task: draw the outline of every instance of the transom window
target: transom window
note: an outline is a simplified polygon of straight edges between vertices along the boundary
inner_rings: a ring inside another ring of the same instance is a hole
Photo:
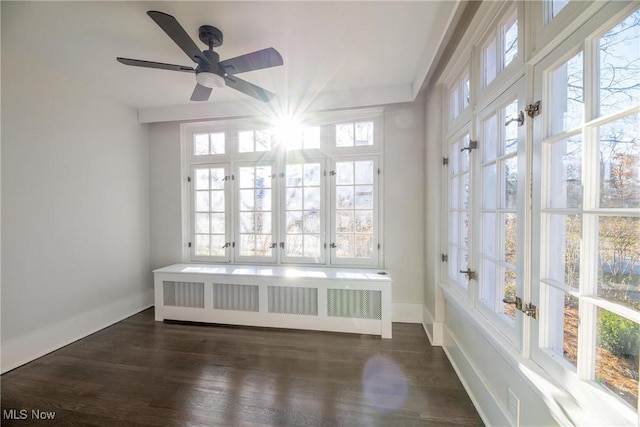
[[[185,259],[192,261],[328,264],[382,266],[380,236],[379,197],[381,114],[377,112],[354,121],[332,120],[325,124],[265,126],[258,122],[240,121],[184,125],[185,216],[189,218],[184,227]]]
[[[487,87],[507,66],[511,64],[518,55],[519,50],[518,21],[517,8],[514,8],[507,16],[497,28],[497,29],[487,40],[482,48],[482,55],[483,87]]]

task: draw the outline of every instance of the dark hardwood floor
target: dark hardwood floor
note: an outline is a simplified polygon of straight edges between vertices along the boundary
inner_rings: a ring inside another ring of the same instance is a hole
[[[352,426],[483,425],[481,420],[441,348],[431,347],[421,326],[416,324],[393,324],[393,340],[360,335],[287,330],[154,322],[152,308],[1,376],[2,426],[51,425],[74,426],[234,426],[257,425],[284,426]]]

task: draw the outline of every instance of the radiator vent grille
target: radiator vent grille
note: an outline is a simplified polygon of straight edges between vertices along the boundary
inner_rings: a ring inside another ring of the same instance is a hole
[[[318,303],[317,288],[312,288],[268,286],[268,312],[273,313],[307,315],[318,315]]]
[[[198,308],[204,308],[204,284],[202,283],[185,282],[163,281],[163,285],[164,305],[169,306],[189,307]]]
[[[327,289],[327,312],[328,316],[337,317],[371,319],[381,319],[381,292],[372,290],[356,290],[334,289]]]
[[[235,310],[259,312],[259,287],[255,285],[238,285],[213,283],[213,307],[216,309]]]

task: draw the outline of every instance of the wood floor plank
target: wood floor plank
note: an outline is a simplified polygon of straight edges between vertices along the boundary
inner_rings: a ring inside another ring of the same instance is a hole
[[[441,348],[430,346],[420,324],[393,324],[393,340],[364,335],[154,321],[152,308],[1,376],[2,426],[58,425],[77,426],[367,426],[483,425],[481,420]],[[55,412],[55,419],[46,421],[35,419],[31,411]],[[12,419],[26,413],[26,419]]]

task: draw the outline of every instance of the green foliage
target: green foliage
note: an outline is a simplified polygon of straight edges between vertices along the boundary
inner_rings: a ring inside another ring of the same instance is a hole
[[[627,358],[637,358],[639,353],[640,339],[640,324],[634,322],[607,311],[602,311],[598,326],[600,334],[601,346],[617,356]]]

